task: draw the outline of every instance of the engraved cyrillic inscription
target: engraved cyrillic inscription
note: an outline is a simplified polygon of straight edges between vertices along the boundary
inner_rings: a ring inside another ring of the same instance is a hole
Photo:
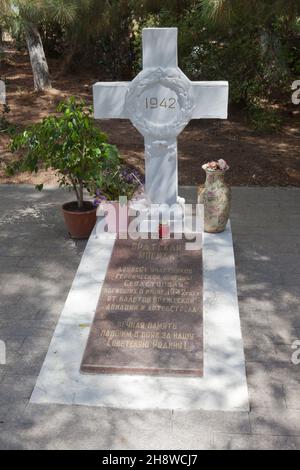
[[[185,240],[172,240],[117,240],[108,269],[81,368],[82,372],[121,372],[128,373],[201,375],[202,365],[202,251],[185,251]]]

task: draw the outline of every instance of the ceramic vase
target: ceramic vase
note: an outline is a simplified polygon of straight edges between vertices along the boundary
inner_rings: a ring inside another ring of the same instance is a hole
[[[231,202],[231,188],[225,183],[225,174],[226,170],[212,170],[205,167],[205,165],[201,167],[206,173],[206,179],[204,187],[199,188],[198,195],[198,203],[203,204],[204,206],[204,231],[210,233],[219,233],[224,231],[229,217]]]

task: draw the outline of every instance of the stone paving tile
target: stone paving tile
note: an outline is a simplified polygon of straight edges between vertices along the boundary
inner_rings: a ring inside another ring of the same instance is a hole
[[[29,352],[47,352],[51,339],[48,335],[46,336],[30,336],[26,337],[19,352],[22,354]]]
[[[183,432],[179,430],[173,432],[167,437],[163,429],[159,436],[151,435],[143,437],[143,446],[140,448],[147,450],[150,444],[150,449],[155,449],[186,450],[208,450],[212,449],[213,443],[213,435],[209,432],[204,433],[204,432],[199,433],[192,429],[188,432]],[[138,444],[139,443],[135,443],[135,448],[139,450]],[[156,443],[153,438],[155,436]],[[131,441],[134,443],[134,440]]]
[[[5,366],[5,365],[0,364],[0,385],[1,383],[2,382],[4,378],[6,373]]]
[[[6,373],[9,370],[14,361],[14,358],[22,346],[23,343],[25,339],[25,336],[23,335],[18,336],[6,335],[2,332],[6,330],[4,330],[0,329],[0,336],[1,340],[5,342],[6,356],[6,364],[2,366]]]
[[[264,334],[260,334],[255,337],[260,337],[260,342],[258,343],[249,335],[243,335],[244,345],[244,350],[247,363],[248,362],[256,362],[268,363],[273,361],[277,358],[275,345],[272,342],[268,336]]]
[[[76,271],[80,261],[80,257],[78,254],[71,256],[69,255],[68,260],[64,252],[62,252],[60,256],[57,252],[54,256],[49,256],[49,254],[45,255],[41,254],[39,257],[38,262],[35,256],[22,256],[18,257],[18,261],[17,268],[23,271],[32,268],[33,266],[37,269],[37,274],[43,272],[43,266],[46,266],[46,274],[47,276],[48,263],[53,266],[52,271],[57,273],[57,275],[69,275],[70,271],[74,270]],[[41,247],[40,250],[44,250]]]
[[[195,432],[183,433],[179,430],[171,429],[169,412],[140,412],[80,407],[67,407],[56,405],[45,406],[33,405],[27,406],[24,412],[24,403],[17,401],[17,412],[8,412],[4,427],[0,426],[0,448],[9,448],[14,444],[18,448],[32,449],[36,448],[49,449],[154,449],[209,449],[212,445],[212,435],[208,432],[202,435]],[[18,437],[15,442],[4,438],[8,433]]]
[[[255,296],[251,294],[247,295],[243,293],[241,294],[238,290],[238,297],[240,309],[245,312],[249,311],[250,312],[257,312],[261,311],[263,313],[272,313],[281,306],[275,304],[272,294],[264,295],[261,291],[260,295]]]
[[[55,328],[60,316],[60,314],[63,308],[64,302],[62,302],[60,306],[57,308],[53,305],[51,309],[48,309],[48,311],[42,311],[37,313],[34,319],[36,323],[36,325],[46,328],[47,330],[50,329],[54,331]],[[43,335],[38,335],[41,336]]]
[[[284,385],[285,396],[287,407],[288,409],[292,409],[299,410],[300,412],[300,382],[297,386],[293,385],[287,385],[289,384]]]
[[[269,321],[267,313],[260,311],[253,311],[245,309],[240,305],[240,316],[242,327],[242,331],[243,335],[246,334],[251,334],[253,329],[264,330],[262,331],[268,330],[270,335],[269,326]]]
[[[276,345],[286,344],[290,345],[291,344],[300,337],[298,333],[297,328],[295,328],[290,320],[285,318],[280,318],[272,316],[269,322],[268,333],[271,338],[273,343]]]
[[[283,363],[284,364],[288,364],[293,365],[293,354],[296,350],[292,348],[292,344],[279,344],[277,345],[276,346],[276,352],[277,360]],[[300,366],[298,366],[299,376],[300,374]],[[300,352],[297,357],[300,358]],[[297,348],[300,350],[300,347]]]
[[[45,334],[46,335],[52,333],[53,328],[47,325],[45,327],[43,324],[36,321],[35,320],[15,321],[13,319],[10,321],[6,320],[0,330],[0,337],[3,339],[10,337],[17,337],[36,336]]]
[[[3,379],[1,383],[1,394],[3,391],[3,387],[7,392],[10,388],[14,393],[16,392],[20,397],[25,399],[29,399],[34,388],[36,381],[36,375],[28,375],[22,374],[18,375],[14,375],[7,373]]]
[[[13,356],[11,368],[11,373],[18,375],[22,373],[27,374],[37,375],[41,368],[43,363],[46,356],[47,351],[22,351],[22,348],[18,353]]]
[[[249,362],[267,362],[274,363],[276,362],[291,363],[294,350],[291,346],[298,337],[296,329],[287,327],[275,328],[273,324],[271,327],[267,324],[258,328],[252,325],[245,325],[242,319],[241,323],[242,325],[242,333],[244,341],[244,345],[245,353]]]
[[[259,344],[265,342],[265,341],[273,343],[272,333],[271,335],[269,323],[266,315],[264,321],[258,321],[258,327],[251,320],[251,314],[249,314],[249,319],[247,319],[245,315],[241,317],[242,329],[243,337],[247,337],[247,343],[251,345],[254,344]],[[250,324],[246,321],[250,319]]]
[[[17,273],[13,274],[0,274],[0,281],[3,288],[3,295],[11,299],[16,295],[19,301],[26,302],[27,298],[30,302],[35,299],[36,302],[46,296],[56,296],[60,294],[62,289],[60,284],[59,284],[53,280],[49,280],[46,275],[40,278],[36,275],[30,277],[25,273]],[[37,292],[37,284],[39,288]]]
[[[248,278],[247,283],[242,280],[243,276],[241,275],[237,277],[237,283],[238,291],[240,296],[245,296],[251,298],[258,299],[263,296],[264,293],[267,292],[277,284],[273,284],[268,281],[258,282],[255,281]],[[278,285],[280,285],[280,283],[278,280]]]
[[[173,414],[172,424],[173,430],[178,433],[182,432],[185,434],[193,433],[197,434],[205,432],[214,432],[212,431],[228,432],[249,433],[250,429],[249,414],[246,412],[232,412],[198,411],[196,410],[187,412],[185,411],[179,411],[175,410]]]
[[[24,358],[19,354],[14,354],[11,359],[9,364],[7,366],[7,370],[9,374],[14,375],[18,375],[22,374],[27,375],[33,375],[37,376],[41,368],[43,361],[44,356],[41,355],[37,357],[33,357],[29,356]]]
[[[288,304],[294,302],[297,304],[297,299],[299,302],[300,294],[300,274],[299,276],[297,272],[296,279],[291,279],[291,280],[290,284],[287,278],[284,283],[282,283],[280,290],[283,303],[284,301]],[[299,308],[299,303],[298,305],[298,310]]]
[[[258,378],[255,380],[260,380],[262,385],[260,386],[266,386],[266,384],[273,383],[277,385],[287,385],[298,386],[300,383],[300,379],[299,366],[290,363],[274,362],[268,363],[264,363],[246,362],[247,377],[249,381],[253,376]]]
[[[15,273],[19,262],[19,257],[16,257],[0,256],[0,275],[3,273]]]
[[[6,418],[8,413],[8,407],[2,404],[0,404],[0,433],[1,431],[1,425],[5,423],[6,422]],[[0,445],[0,450],[2,450],[1,443]],[[1,442],[1,437],[0,439],[0,444]]]
[[[21,376],[20,374],[15,376],[5,377],[0,385],[0,405],[13,404],[17,401],[23,400],[27,400],[27,405],[35,384],[34,375],[30,376]]]
[[[299,450],[300,446],[300,436],[267,436],[228,434],[218,433],[214,433],[213,438],[213,449],[218,450]]]
[[[269,312],[268,315],[270,327],[271,334],[278,339],[277,343],[280,344],[289,343],[296,339],[300,338],[298,334],[300,323],[299,317],[300,315],[300,311],[298,311],[298,307],[295,306],[295,308],[289,308],[285,310],[283,309],[279,312]],[[277,325],[279,329],[276,330]]]
[[[6,241],[2,246],[0,244],[0,257],[3,264],[6,262],[8,263],[13,262],[14,258],[16,261],[19,257],[23,256],[27,256],[28,250],[32,250],[32,252],[34,251],[32,246],[31,248],[30,245],[25,245],[24,243],[20,244],[15,244],[12,240],[9,245]]]
[[[0,317],[1,321],[0,328],[7,327],[9,324],[14,323],[33,320],[37,316],[38,312],[37,307],[30,307],[26,304],[19,303],[19,305],[9,308],[3,311],[0,311]]]
[[[28,405],[28,399],[24,399],[17,397],[12,401],[0,402],[0,421],[2,424],[9,423],[14,423],[18,424],[23,422],[23,418],[26,408]]]
[[[3,295],[2,293],[1,300],[1,311],[5,311],[8,309],[10,309],[12,304],[15,303],[18,305],[21,299],[21,297],[19,294],[13,295]]]
[[[235,258],[236,262],[237,275],[242,274],[254,276],[256,275],[256,277],[260,275],[261,277],[266,279],[266,282],[271,282],[272,281],[276,282],[280,276],[281,267],[277,264],[272,261],[268,260],[249,260],[240,264],[238,254]]]
[[[286,275],[286,278],[282,277],[287,281],[288,284],[293,284],[293,277],[295,274],[295,283],[296,285],[299,281],[300,271],[300,267],[298,263],[295,263],[295,255],[293,260],[291,256],[284,255],[286,256],[281,256],[280,261],[278,264],[280,268],[283,275]]]
[[[180,443],[176,444],[165,431],[163,428],[150,432],[144,431],[141,433],[129,432],[122,434],[117,428],[109,427],[88,423],[84,426],[79,426],[75,423],[71,423],[61,429],[57,429],[53,426],[44,427],[40,426],[34,426],[29,423],[19,425],[15,423],[6,423],[0,426],[0,449],[49,450],[100,450],[145,449],[163,449],[168,448],[180,449]]]
[[[261,269],[260,267],[248,266],[237,270],[237,281],[238,285],[244,286],[240,289],[241,293],[250,289],[255,290],[260,289],[268,289],[273,286],[280,285],[282,282],[280,270],[272,271],[267,268]]]
[[[112,426],[117,425],[125,432],[130,427],[139,430],[144,429],[148,431],[153,431],[161,426],[171,431],[171,420],[172,412],[169,410],[129,410],[99,407],[73,405],[75,406],[70,406],[51,404],[46,405],[42,404],[29,404],[26,410],[27,419],[33,422],[45,423],[49,420],[53,421],[53,425],[55,425],[55,414],[57,414],[57,425],[67,423],[72,420],[79,423],[86,419],[95,424],[103,424],[103,426]]]
[[[248,237],[249,235],[253,235],[253,238],[260,237],[265,237],[272,238],[273,242],[273,234],[276,238],[280,235],[281,240],[278,244],[282,243],[282,237],[287,238],[287,242],[293,237],[297,237],[298,231],[297,233],[298,228],[297,224],[292,225],[291,223],[282,224],[282,221],[278,217],[273,220],[271,219],[264,221],[259,220],[261,219],[256,219],[251,218],[251,213],[248,217],[243,215],[238,218],[231,217],[232,222],[232,226],[236,237],[238,235]],[[296,245],[299,248],[298,242]],[[263,213],[261,217],[264,217]]]
[[[284,385],[273,380],[268,374],[262,373],[258,366],[255,368],[254,373],[250,374],[247,366],[247,377],[249,394],[250,402],[250,406],[251,410],[261,408],[281,409],[285,410],[286,408],[285,392]]]
[[[77,406],[71,407],[56,405],[28,405],[23,413],[16,421],[6,422],[7,429],[16,429],[23,446],[30,449],[38,443],[40,448],[51,449],[105,449],[122,448],[126,449],[143,448],[164,448],[164,443],[171,434],[170,412],[161,412],[149,411],[145,412],[118,410],[103,408],[81,407]],[[0,442],[0,449],[2,435],[1,433]],[[2,447],[7,443],[3,442]]]
[[[0,239],[2,248],[6,243],[6,253],[0,250],[0,279],[5,281],[6,296],[1,295],[0,312],[0,339],[8,339],[8,364],[0,367],[0,440],[0,448],[57,449],[138,448],[169,449],[202,448],[248,448],[279,449],[300,448],[300,413],[299,407],[300,367],[291,363],[292,341],[300,336],[299,274],[300,270],[299,207],[300,189],[233,188],[232,223],[237,266],[238,287],[242,329],[245,343],[249,388],[252,411],[250,413],[186,412],[139,412],[86,407],[50,405],[28,405],[28,398],[41,366],[56,323],[80,260],[85,243],[75,243],[66,237],[66,231],[59,209],[59,203],[67,201],[70,195],[60,190],[48,189],[40,194],[29,186],[6,186],[0,192],[5,210],[0,219],[8,221],[13,210],[14,221],[1,225]],[[18,283],[24,278],[20,296]],[[195,188],[188,188],[188,193],[195,194]]]
[[[284,236],[274,232],[268,236],[263,233],[239,233],[239,223],[235,224],[232,224],[233,237],[234,243],[234,249],[237,250],[237,257],[240,251],[249,253],[249,255],[252,253],[254,257],[253,262],[257,256],[259,260],[271,261],[275,261],[277,255],[282,254],[277,259],[280,265],[282,259],[287,255],[299,255],[300,245],[299,236],[298,238],[297,234]]]
[[[253,410],[250,414],[251,430],[253,434],[279,436],[300,436],[300,411],[287,409],[287,410],[270,409],[264,408],[259,410]]]
[[[240,308],[243,312],[252,311],[259,311],[268,315],[268,319],[270,324],[278,319],[284,319],[285,322],[294,328],[300,328],[299,322],[300,320],[300,311],[299,298],[289,293],[285,290],[281,289],[279,294],[279,288],[275,289],[270,289],[267,291],[260,290],[255,293],[249,292],[248,294],[244,293],[238,295]]]

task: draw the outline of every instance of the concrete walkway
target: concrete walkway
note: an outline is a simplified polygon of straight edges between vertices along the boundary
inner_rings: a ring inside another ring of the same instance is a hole
[[[135,411],[60,405],[29,405],[29,399],[48,348],[53,332],[84,249],[84,242],[76,243],[68,239],[58,204],[70,199],[70,195],[62,190],[49,188],[40,193],[29,186],[1,185],[0,190],[0,340],[5,341],[7,350],[7,365],[0,365],[0,449],[193,449],[300,449],[300,366],[291,362],[293,340],[300,339],[300,216],[300,189],[234,188],[231,220],[235,246],[240,311],[246,358],[251,407],[251,413],[146,411]]]

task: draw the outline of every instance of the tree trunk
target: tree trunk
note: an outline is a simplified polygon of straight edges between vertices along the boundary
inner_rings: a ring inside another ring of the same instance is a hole
[[[280,39],[271,29],[267,30],[261,31],[260,38],[260,46],[262,58],[263,58],[273,72],[272,73],[275,77],[279,76],[279,77],[283,74],[287,73],[288,69],[282,48]]]
[[[80,180],[79,182],[79,186],[78,190],[79,194],[78,205],[79,208],[83,208],[83,184]]]
[[[27,25],[25,33],[26,37],[26,41],[29,53],[33,73],[34,85],[35,90],[39,91],[51,88],[51,84],[48,66],[47,61],[45,55],[41,37],[36,26],[32,25]]]
[[[76,52],[77,52],[78,48],[77,40],[72,40],[69,44],[68,51],[65,56],[61,66],[54,78],[58,78],[68,72],[73,59]]]

